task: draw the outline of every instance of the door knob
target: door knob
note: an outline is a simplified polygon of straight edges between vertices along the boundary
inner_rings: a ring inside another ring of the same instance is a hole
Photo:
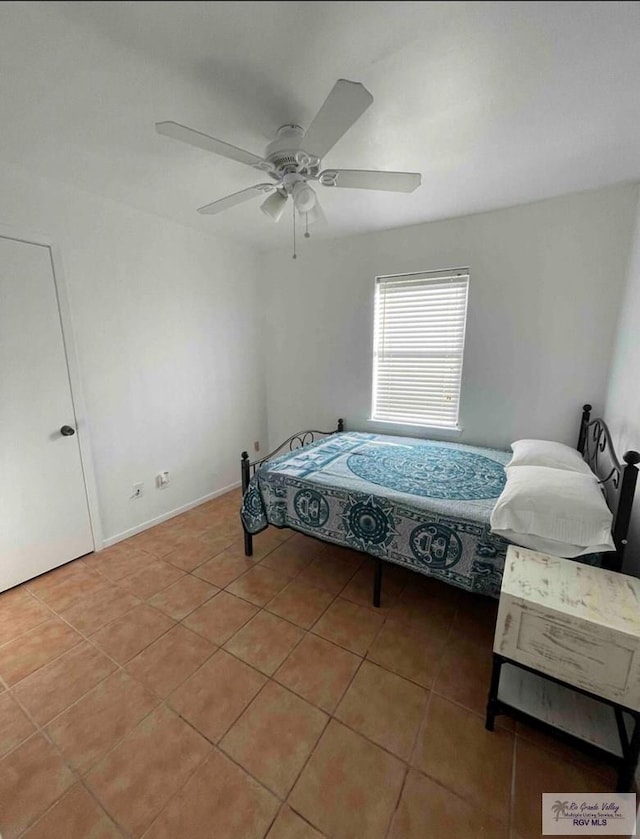
[[[75,429],[72,427],[68,425],[64,425],[60,428],[60,432],[62,436],[71,436],[75,434]]]

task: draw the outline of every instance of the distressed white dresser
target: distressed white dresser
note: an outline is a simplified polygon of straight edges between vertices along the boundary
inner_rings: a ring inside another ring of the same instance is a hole
[[[640,579],[510,545],[506,557],[494,642],[494,664],[487,711],[487,729],[493,730],[495,715],[504,713],[558,732],[566,739],[614,763],[619,769],[618,791],[627,791],[631,787],[640,749],[640,603]]]

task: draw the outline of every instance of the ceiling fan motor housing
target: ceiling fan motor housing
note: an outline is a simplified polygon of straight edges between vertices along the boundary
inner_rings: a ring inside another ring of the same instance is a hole
[[[265,158],[275,167],[274,177],[282,178],[286,174],[298,173],[310,177],[318,175],[320,160],[304,151],[300,145],[305,131],[299,126],[287,123],[278,129],[278,137],[266,147]]]

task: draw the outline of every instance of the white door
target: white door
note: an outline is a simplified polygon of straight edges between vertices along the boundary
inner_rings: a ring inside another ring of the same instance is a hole
[[[51,252],[48,247],[0,236],[0,592],[93,550],[93,541],[61,325]]]

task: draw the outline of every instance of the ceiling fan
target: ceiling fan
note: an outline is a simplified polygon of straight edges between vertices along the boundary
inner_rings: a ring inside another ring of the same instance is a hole
[[[362,84],[339,78],[306,132],[300,126],[293,124],[282,125],[278,130],[276,139],[268,145],[262,157],[172,121],[155,123],[158,133],[237,161],[266,173],[274,182],[261,183],[232,194],[199,208],[198,213],[213,215],[260,196],[268,195],[261,205],[262,211],[276,222],[282,217],[287,201],[291,198],[295,208],[310,224],[323,218],[316,193],[309,182],[316,182],[325,187],[379,190],[410,193],[421,184],[421,174],[405,172],[329,169],[321,170],[321,160],[373,102],[373,97]]]

